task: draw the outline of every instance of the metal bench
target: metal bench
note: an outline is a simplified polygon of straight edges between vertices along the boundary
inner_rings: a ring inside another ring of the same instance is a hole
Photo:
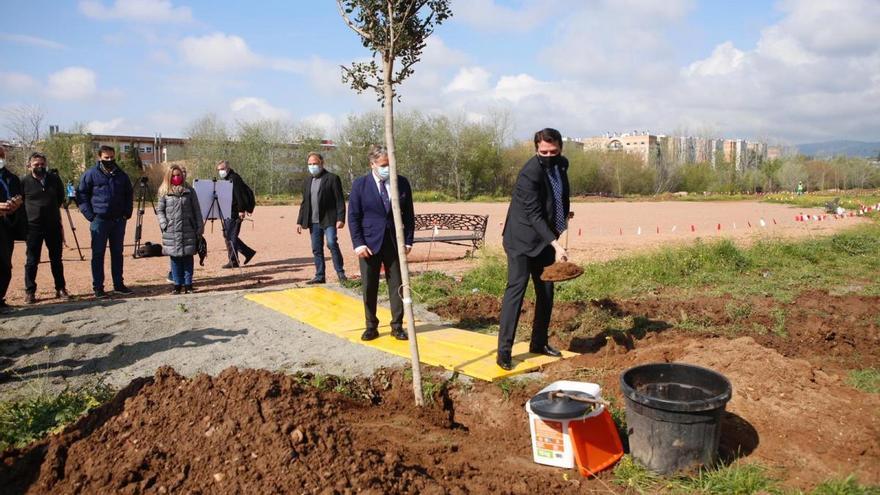
[[[425,242],[440,242],[479,249],[483,243],[488,221],[488,215],[441,213],[415,214],[415,228],[416,234],[414,238],[414,243]],[[421,231],[429,231],[428,235],[417,235]]]

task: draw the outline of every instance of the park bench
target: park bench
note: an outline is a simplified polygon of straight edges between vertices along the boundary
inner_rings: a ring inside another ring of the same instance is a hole
[[[429,233],[414,236],[414,243],[425,242],[440,242],[478,249],[483,243],[488,221],[488,215],[441,213],[415,214],[415,232],[426,231]]]

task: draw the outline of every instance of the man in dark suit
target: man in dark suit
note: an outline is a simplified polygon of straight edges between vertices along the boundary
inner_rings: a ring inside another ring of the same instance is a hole
[[[307,164],[310,176],[305,179],[303,185],[303,198],[299,211],[297,223],[297,234],[301,233],[303,228],[309,229],[311,234],[311,243],[316,270],[315,277],[305,284],[325,284],[325,264],[323,246],[325,236],[339,282],[347,280],[344,269],[343,258],[337,241],[337,229],[344,228],[346,210],[345,201],[340,178],[324,168],[323,156],[315,152],[308,153]]]
[[[356,179],[353,184],[349,202],[349,229],[355,251],[359,258],[363,289],[366,323],[366,329],[361,336],[361,340],[372,340],[378,337],[379,322],[376,314],[380,267],[384,265],[389,294],[392,317],[390,324],[393,336],[399,340],[407,340],[407,334],[403,327],[404,308],[400,293],[402,281],[389,191],[390,183],[390,170],[387,152],[384,147],[374,146],[368,154],[372,172]],[[415,220],[411,189],[407,178],[397,175],[400,209],[403,222],[406,254],[410,252],[413,242]]]
[[[548,344],[548,328],[553,305],[554,287],[553,282],[544,282],[540,278],[544,268],[554,262],[567,260],[567,253],[558,240],[560,234],[566,230],[570,210],[569,195],[569,184],[567,174],[568,162],[561,154],[563,144],[561,134],[555,129],[546,128],[537,132],[534,137],[536,155],[528,160],[518,175],[503,232],[503,244],[508,258],[508,281],[501,308],[497,363],[502,369],[509,370],[513,368],[511,354],[525,291],[530,277],[535,285],[536,302],[530,347],[530,352],[560,357],[560,352]]]
[[[232,169],[227,160],[222,160],[217,163],[217,169],[219,178],[232,182],[232,193],[231,218],[224,220],[224,231],[228,254],[228,263],[221,267],[225,269],[239,268],[239,253],[244,255],[244,264],[247,265],[255,255],[256,251],[245,243],[240,237],[241,227],[246,215],[252,214],[255,207],[252,191],[239,174]]]

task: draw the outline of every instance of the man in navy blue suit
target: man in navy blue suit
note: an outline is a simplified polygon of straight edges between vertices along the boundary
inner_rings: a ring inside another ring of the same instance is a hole
[[[400,293],[402,283],[390,194],[390,170],[387,150],[380,146],[373,146],[369,153],[371,172],[353,181],[349,202],[348,224],[355,252],[359,258],[365,310],[366,328],[360,339],[367,341],[378,337],[379,320],[376,315],[380,268],[384,265],[389,294],[392,317],[390,324],[393,336],[399,340],[407,340],[407,334],[403,327],[404,308]],[[397,180],[406,254],[410,252],[413,242],[415,217],[410,184],[405,177],[398,175]]]

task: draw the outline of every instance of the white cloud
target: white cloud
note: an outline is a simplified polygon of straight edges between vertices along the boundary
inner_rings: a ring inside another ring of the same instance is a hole
[[[38,87],[38,82],[30,76],[26,74],[14,72],[0,72],[0,88],[6,91],[15,92],[27,92]]]
[[[308,115],[302,119],[302,122],[308,125],[316,127],[324,133],[323,136],[331,136],[336,127],[337,121],[333,116],[327,113],[318,113],[316,114]]]
[[[462,67],[454,78],[444,90],[444,92],[469,91],[483,91],[489,88],[489,81],[492,74],[481,67]]]
[[[0,40],[10,41],[15,43],[45,48],[60,50],[66,50],[67,46],[57,42],[38,37],[18,34],[10,34],[0,33]]]
[[[113,134],[118,133],[125,124],[125,118],[119,117],[106,121],[101,121],[95,120],[91,121],[86,124],[86,130],[91,133],[96,134]]]
[[[192,13],[189,7],[174,7],[171,1],[165,0],[115,0],[112,5],[105,5],[103,1],[89,0],[83,0],[79,2],[79,10],[88,17],[101,20],[123,20],[135,22],[169,22],[184,23],[192,21]]]
[[[236,119],[244,121],[267,120],[289,120],[291,116],[289,111],[275,107],[268,103],[265,99],[256,97],[241,97],[230,103],[230,109]]]
[[[463,22],[478,29],[488,31],[507,31],[522,32],[546,26],[545,21],[557,14],[562,3],[558,0],[530,0],[523,2],[521,8],[514,8],[500,5],[494,0],[456,0],[453,6],[454,15],[453,20]]]
[[[88,98],[94,96],[97,91],[96,76],[95,72],[89,69],[81,67],[69,67],[49,75],[48,82],[47,91],[50,96],[57,99],[70,100],[74,100]]]
[[[744,52],[735,48],[732,42],[728,41],[717,46],[710,57],[695,62],[689,65],[684,71],[686,75],[709,76],[726,75],[738,70],[742,65],[745,58]]]
[[[550,84],[536,79],[530,75],[526,74],[519,74],[514,76],[502,76],[499,80],[494,89],[494,97],[498,99],[507,100],[511,102],[516,103],[525,98],[544,95],[551,93],[550,88]]]
[[[260,55],[252,51],[245,40],[239,36],[219,33],[198,37],[187,37],[180,41],[179,48],[185,62],[193,66],[204,70],[222,72],[236,71],[254,68],[262,68],[300,74],[307,71],[309,64],[298,60],[283,58],[273,58]]]

